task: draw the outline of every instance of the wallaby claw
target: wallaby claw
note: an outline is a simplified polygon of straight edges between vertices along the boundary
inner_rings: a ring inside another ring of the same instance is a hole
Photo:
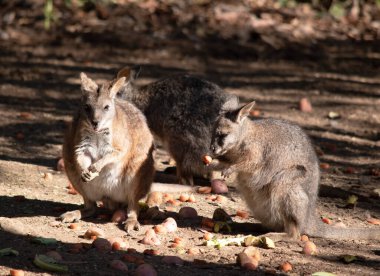
[[[227,178],[233,173],[233,169],[231,168],[232,167],[228,168],[222,171],[221,174],[223,178]]]
[[[139,231],[141,227],[140,224],[137,220],[138,219],[133,218],[131,219],[127,219],[125,222],[124,230],[129,234],[133,231],[131,230]]]
[[[81,178],[83,182],[88,182],[90,181],[99,175],[99,173],[97,172],[87,171],[83,171],[81,175]]]

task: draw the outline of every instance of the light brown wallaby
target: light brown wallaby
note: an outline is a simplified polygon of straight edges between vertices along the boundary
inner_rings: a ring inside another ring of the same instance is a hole
[[[138,212],[138,201],[149,192],[153,178],[154,170],[154,164],[152,156],[153,146],[153,139],[142,113],[131,103],[118,99],[116,95],[125,83],[125,78],[121,78],[114,82],[99,85],[81,72],[81,82],[82,98],[80,106],[65,137],[63,149],[63,154],[67,176],[77,191],[82,195],[84,202],[84,208],[80,210],[67,212],[59,217],[65,222],[69,222],[94,215],[96,211],[96,201],[102,201],[111,209],[127,206],[127,219],[125,223],[125,231],[140,228],[137,220]]]
[[[222,114],[217,121],[214,127],[211,148],[213,160],[208,166],[220,169],[226,177],[233,172],[237,172],[237,186],[251,210],[254,217],[261,221],[262,225],[273,231],[284,232],[294,238],[298,237],[301,233],[316,237],[340,239],[380,239],[380,229],[370,229],[336,228],[325,224],[317,217],[316,208],[320,176],[318,159],[308,137],[300,127],[283,120],[273,119],[260,119],[252,120],[247,117],[255,104],[252,102],[238,109]]]

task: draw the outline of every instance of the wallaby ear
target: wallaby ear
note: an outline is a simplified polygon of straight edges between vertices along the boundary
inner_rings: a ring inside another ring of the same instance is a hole
[[[127,67],[125,67],[119,71],[117,75],[117,79],[122,78],[120,77],[125,77],[128,81],[132,81],[132,82],[136,79],[137,79],[141,70],[141,67],[139,66],[135,66],[131,68]]]
[[[87,77],[87,75],[83,72],[80,73],[81,83],[81,89],[83,93],[90,93],[95,92],[98,90],[98,86],[91,78]]]
[[[238,97],[234,95],[228,94],[227,99],[223,104],[221,108],[221,113],[227,112],[232,110],[236,110],[238,108],[239,104],[239,99]]]
[[[118,79],[113,85],[110,90],[110,97],[113,98],[116,96],[116,95],[121,89],[125,83],[126,79],[125,77],[122,77]]]
[[[255,104],[255,101],[253,101],[241,107],[238,111],[235,122],[241,123],[250,113],[250,112]]]

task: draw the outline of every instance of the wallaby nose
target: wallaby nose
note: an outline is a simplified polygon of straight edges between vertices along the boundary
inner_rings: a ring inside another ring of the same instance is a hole
[[[91,121],[93,128],[96,129],[98,125],[98,122],[93,120],[94,121]]]

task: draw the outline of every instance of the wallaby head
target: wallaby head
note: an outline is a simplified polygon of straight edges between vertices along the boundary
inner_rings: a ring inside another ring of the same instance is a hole
[[[141,67],[139,66],[134,66],[136,67],[128,68],[130,67],[125,67],[118,72],[117,76],[117,80],[124,77],[126,80],[122,88],[118,93],[117,96],[122,98],[125,99],[131,99],[133,95],[134,89],[134,82],[138,77],[140,73]]]
[[[255,104],[254,101],[237,109],[223,113],[218,119],[214,127],[212,136],[211,149],[212,153],[216,156],[220,156],[225,154],[232,149],[238,145],[241,138],[242,125],[244,121],[250,113],[251,110]]]
[[[117,94],[121,89],[125,83],[126,78],[124,77],[119,78],[115,83],[111,82],[100,86],[83,72],[80,74],[81,82],[82,98],[81,107],[82,113],[87,122],[92,126],[95,131],[100,131],[111,127],[113,119],[115,115],[116,110],[114,101]]]

